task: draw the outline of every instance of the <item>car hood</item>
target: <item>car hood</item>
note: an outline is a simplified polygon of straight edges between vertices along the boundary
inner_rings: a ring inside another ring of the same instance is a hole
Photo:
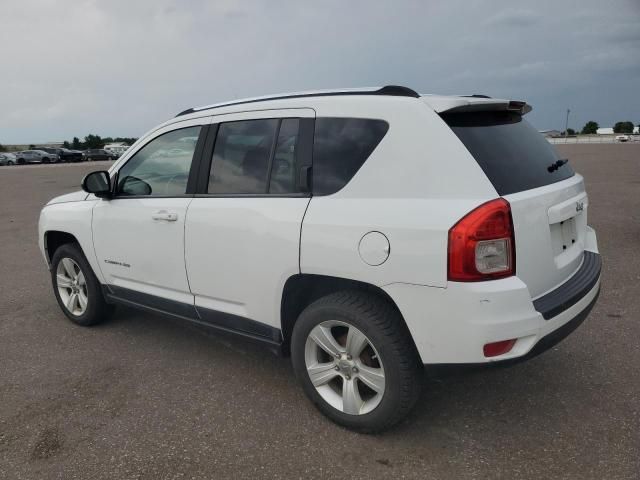
[[[89,195],[88,193],[80,190],[78,191],[56,197],[49,201],[47,205],[62,203],[84,201]]]

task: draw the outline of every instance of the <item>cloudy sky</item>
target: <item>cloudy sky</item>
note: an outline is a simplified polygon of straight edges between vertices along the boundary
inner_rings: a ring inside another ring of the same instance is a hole
[[[318,1],[286,0],[0,0],[0,143],[34,143],[67,139],[92,133],[104,136],[137,136],[185,108],[243,97],[298,90],[398,84],[426,93],[483,93],[493,96],[527,100],[535,108],[528,118],[540,129],[563,128],[566,109],[571,108],[570,127],[579,128],[591,118],[606,127],[621,119],[640,123],[640,0],[542,0],[521,2],[514,0],[381,1],[337,0]]]

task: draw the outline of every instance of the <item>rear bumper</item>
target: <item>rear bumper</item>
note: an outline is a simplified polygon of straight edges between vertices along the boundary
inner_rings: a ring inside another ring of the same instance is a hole
[[[526,285],[518,278],[514,277],[489,282],[469,283],[450,282],[446,289],[403,284],[390,284],[383,288],[397,304],[411,332],[424,364],[477,364],[528,358],[536,355],[558,343],[582,323],[594,305],[599,293],[601,267],[600,256],[594,252],[585,252],[585,258],[580,269],[566,282],[555,290],[532,302]],[[511,351],[503,355],[489,358],[484,356],[483,349],[484,344],[508,339],[518,339]]]
[[[583,255],[583,261],[578,271],[566,282],[558,288],[537,299],[533,302],[534,308],[542,315],[545,320],[551,319],[563,312],[583,298],[593,287],[599,281],[601,269],[601,258],[599,254],[589,251],[585,251]]]
[[[577,315],[566,323],[540,339],[528,353],[522,357],[518,358],[517,360],[525,360],[536,356],[548,350],[556,345],[569,335],[581,325],[590,313],[598,298],[600,293],[599,284],[595,295],[591,301],[584,310],[580,311]]]

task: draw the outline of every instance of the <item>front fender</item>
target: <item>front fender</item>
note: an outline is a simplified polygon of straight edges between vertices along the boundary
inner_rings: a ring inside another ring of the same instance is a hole
[[[45,239],[48,232],[56,231],[67,233],[74,236],[82,249],[98,280],[104,284],[104,278],[93,247],[92,228],[92,220],[93,208],[96,201],[83,201],[79,202],[72,202],[52,204],[45,206],[40,213],[38,228],[40,250],[49,267],[50,259],[46,247]]]

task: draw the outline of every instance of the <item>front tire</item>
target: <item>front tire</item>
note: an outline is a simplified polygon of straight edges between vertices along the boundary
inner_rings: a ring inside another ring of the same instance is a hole
[[[294,371],[306,394],[322,413],[336,423],[351,429],[366,433],[378,432],[389,428],[403,419],[415,405],[420,393],[422,381],[422,365],[410,335],[399,313],[391,304],[375,294],[358,291],[347,291],[328,295],[308,306],[302,313],[294,326],[291,342],[292,360]]]
[[[102,322],[111,314],[113,307],[105,301],[100,285],[83,253],[77,244],[65,244],[58,248],[54,253],[51,264],[51,275],[54,292],[57,301],[64,314],[73,322],[82,326],[90,326]]]

